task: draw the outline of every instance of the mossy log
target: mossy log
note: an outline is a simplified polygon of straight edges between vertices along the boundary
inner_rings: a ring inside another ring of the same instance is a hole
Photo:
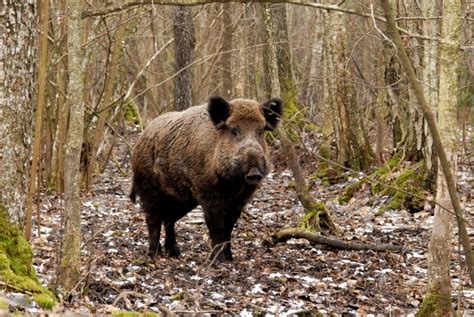
[[[272,239],[274,243],[286,242],[288,240],[294,238],[300,238],[305,239],[311,242],[328,246],[335,249],[350,250],[366,250],[379,251],[402,252],[408,250],[402,246],[389,244],[364,243],[343,241],[334,237],[328,237],[299,228],[291,228],[289,229],[284,229],[273,234]]]

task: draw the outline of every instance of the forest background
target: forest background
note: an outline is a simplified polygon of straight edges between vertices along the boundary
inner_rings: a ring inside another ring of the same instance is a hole
[[[152,118],[166,112],[204,103],[213,94],[229,99],[245,97],[261,101],[280,95],[285,105],[284,123],[278,132],[268,137],[277,171],[289,169],[293,178],[287,190],[295,196],[302,211],[295,229],[275,233],[275,238],[285,241],[291,237],[318,239],[322,235],[342,235],[337,223],[342,223],[329,200],[341,205],[350,204],[367,193],[374,216],[405,209],[411,217],[424,212],[432,219],[432,234],[426,244],[425,302],[415,307],[420,313],[445,315],[472,305],[468,303],[453,305],[451,281],[453,263],[460,265],[458,288],[468,288],[474,277],[469,235],[472,204],[472,140],[473,83],[472,3],[468,1],[313,1],[181,1],[87,2],[62,0],[16,1],[4,0],[0,9],[1,32],[0,63],[0,135],[1,139],[0,180],[1,225],[0,230],[0,289],[25,291],[49,309],[59,298],[66,307],[77,298],[82,298],[86,274],[83,236],[84,200],[95,192],[109,169],[128,176],[130,153],[137,136]],[[38,284],[33,270],[30,249],[26,242],[41,235],[41,228],[54,214],[60,218],[52,268],[55,278],[48,290]],[[320,203],[319,193],[329,189],[333,196]],[[45,200],[53,199],[55,207],[43,208]],[[456,258],[453,252],[460,244],[463,251]]]

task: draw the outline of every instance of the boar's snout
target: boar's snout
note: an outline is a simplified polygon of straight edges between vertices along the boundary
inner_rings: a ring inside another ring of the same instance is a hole
[[[262,180],[264,176],[262,174],[258,168],[254,167],[252,167],[249,172],[245,175],[245,180],[248,184],[255,185],[259,184]]]

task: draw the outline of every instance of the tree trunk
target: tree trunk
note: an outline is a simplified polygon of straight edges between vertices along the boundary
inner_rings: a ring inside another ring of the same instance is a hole
[[[257,80],[257,74],[258,66],[257,55],[254,48],[252,48],[257,42],[258,32],[254,31],[257,27],[258,20],[255,16],[256,14],[255,9],[257,6],[250,4],[245,4],[245,19],[243,24],[245,28],[245,37],[246,41],[245,43],[246,47],[244,51],[245,53],[245,74],[244,95],[253,98],[260,100],[258,93],[259,92]]]
[[[194,25],[192,13],[192,8],[179,6],[174,9],[174,22],[175,56],[175,70],[178,75],[176,76],[175,89],[175,110],[183,110],[193,106],[193,90],[192,86],[193,76],[192,66],[190,66],[194,59],[194,50],[196,41],[195,36]]]
[[[15,223],[23,225],[25,218],[25,206],[30,166],[31,134],[34,104],[33,96],[35,80],[36,50],[35,40],[36,36],[36,2],[21,0],[3,0],[0,9],[0,156],[0,202],[10,214],[10,219]]]
[[[287,4],[282,3],[282,4],[269,4],[275,36],[276,44],[276,56],[277,60],[279,81],[281,89],[281,96],[285,106],[285,111],[287,118],[291,118],[298,112],[297,99],[297,92],[294,75],[289,41],[287,19]]]
[[[435,88],[439,87],[438,70],[438,43],[434,41],[424,41],[423,43],[422,74],[423,88],[429,106],[435,111],[438,104],[438,90]],[[425,142],[423,150],[423,154],[428,174],[430,180],[436,179],[434,174],[437,169],[436,155],[435,155],[432,138],[427,125],[425,121],[424,132],[423,130]],[[439,20],[423,20],[423,34],[432,37],[436,37],[439,32]],[[436,16],[439,14],[435,4],[429,1],[424,1],[420,3],[423,16],[428,17]]]
[[[222,88],[221,93],[224,98],[232,99],[233,95],[233,83],[232,60],[232,52],[230,52],[232,49],[233,37],[233,33],[232,10],[232,3],[227,3],[223,5],[223,12],[221,17],[223,30],[222,39],[222,48],[221,50],[222,54],[220,58],[220,63]]]
[[[337,152],[337,160],[340,165],[351,167],[357,170],[363,170],[367,169],[370,162],[370,152],[364,147],[363,133],[360,115],[360,111],[358,110],[354,87],[350,80],[348,65],[349,64],[347,48],[348,41],[344,15],[339,12],[330,12],[325,15],[325,29],[328,34],[326,38],[325,63],[327,62],[325,76],[326,74],[326,97],[327,105],[333,115],[334,132],[336,136]]]
[[[82,55],[81,45],[82,41],[81,30],[81,15],[82,1],[78,0],[70,0],[68,3],[69,12],[67,32],[69,37],[67,41],[69,80],[67,88],[67,101],[70,107],[69,126],[65,147],[65,164],[64,187],[65,189],[63,247],[60,268],[60,282],[65,292],[71,291],[76,284],[80,277],[80,247],[81,239],[80,230],[81,226],[80,219],[81,211],[80,188],[81,183],[80,162],[83,139],[84,121],[84,105],[83,101],[84,93],[84,85],[82,65]]]
[[[439,72],[439,93],[438,116],[438,127],[453,174],[456,175],[457,163],[457,142],[458,138],[457,127],[457,94],[460,51],[461,7],[461,0],[443,0],[443,16],[441,32],[442,39],[439,54],[440,67]],[[430,316],[447,316],[452,315],[451,302],[451,284],[449,271],[452,248],[452,227],[453,215],[449,212],[436,205],[432,233],[428,249],[428,288],[426,292],[424,302],[421,307],[423,312]],[[445,206],[452,208],[445,177],[440,169],[438,171],[436,201]],[[426,96],[433,98],[432,93]]]
[[[65,47],[67,42],[67,15],[64,16],[66,17],[58,22],[58,39],[56,57],[61,59],[57,66],[57,89],[58,91],[56,100],[57,116],[57,122],[55,138],[55,145],[53,159],[53,165],[54,183],[55,187],[60,193],[64,193],[64,147],[68,126],[69,106],[66,100],[67,78],[67,69],[68,61]],[[66,12],[67,0],[60,0],[58,4],[58,12]]]
[[[39,181],[38,172],[39,162],[41,155],[42,124],[43,118],[43,113],[45,102],[45,96],[46,78],[48,62],[48,34],[49,0],[45,0],[43,1],[39,1],[40,7],[40,22],[39,59],[38,67],[37,106],[35,116],[35,126],[34,141],[31,165],[31,171],[27,198],[25,226],[25,237],[30,241],[32,226],[33,200],[37,190],[36,185],[37,176]],[[41,211],[37,210],[38,214]]]

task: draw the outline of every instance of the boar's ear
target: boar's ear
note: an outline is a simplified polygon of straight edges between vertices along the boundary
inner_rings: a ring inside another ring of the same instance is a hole
[[[265,119],[266,119],[266,124],[265,129],[268,131],[272,131],[275,129],[279,122],[282,115],[283,105],[282,100],[278,98],[273,98],[261,105]]]
[[[219,129],[225,126],[225,122],[230,115],[231,107],[229,103],[226,100],[219,96],[214,96],[209,99],[207,109],[212,120],[217,129]]]

